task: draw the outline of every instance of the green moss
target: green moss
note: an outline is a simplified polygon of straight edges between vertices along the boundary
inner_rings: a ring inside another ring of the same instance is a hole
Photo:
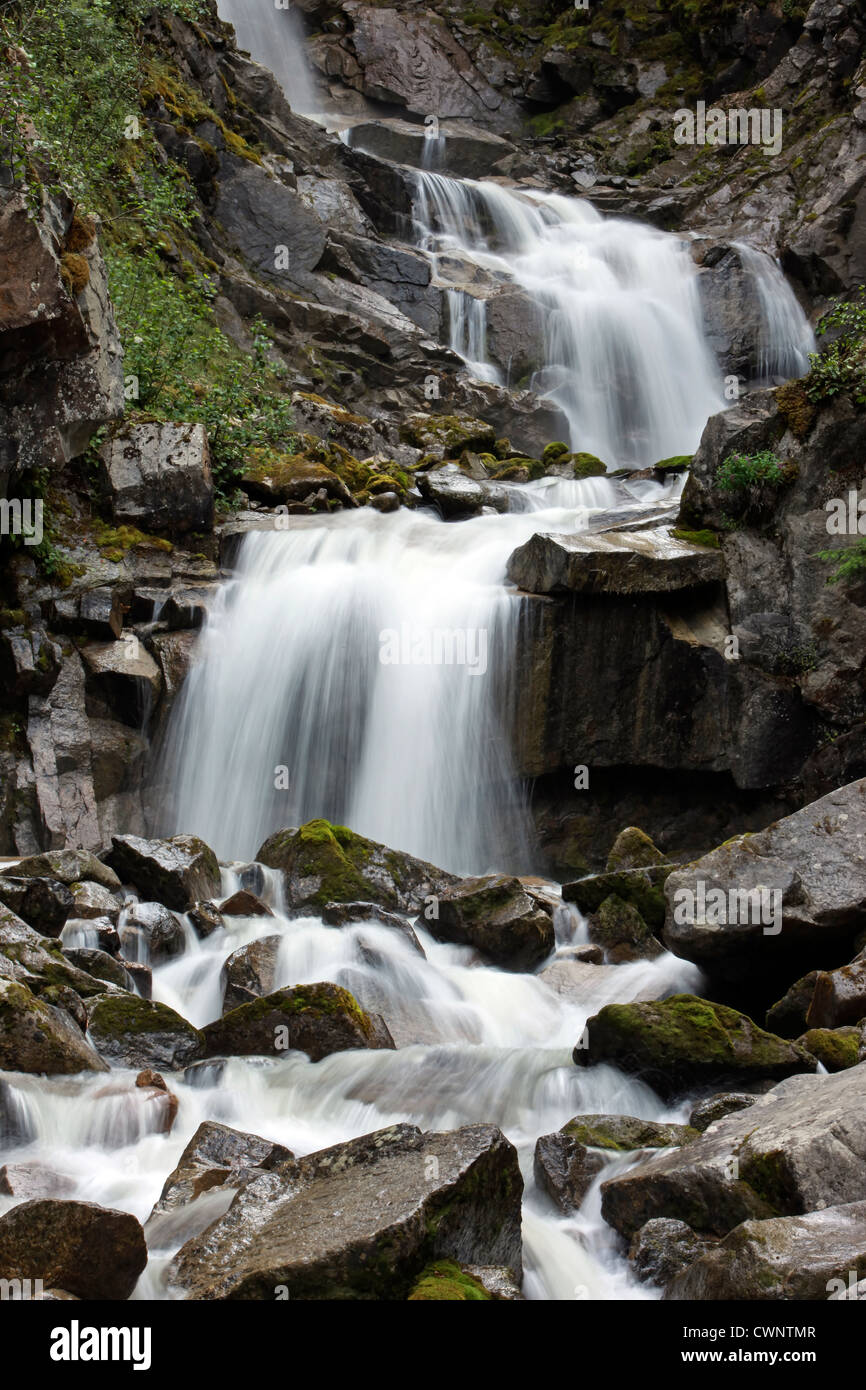
[[[571,457],[573,468],[573,475],[576,480],[580,480],[584,478],[607,475],[607,465],[595,456],[585,452],[576,452]]]
[[[560,441],[554,441],[546,445],[542,453],[542,459],[546,464],[554,461],[570,452],[568,445]]]
[[[198,1034],[197,1030],[167,1005],[142,999],[132,995],[102,995],[91,1012],[90,1026],[94,1033],[107,1037],[119,1038],[165,1032]]]
[[[681,528],[674,528],[672,532],[673,536],[692,545],[720,549],[720,538],[716,533],[708,529],[692,530]]]
[[[129,551],[135,548],[160,550],[166,553],[172,553],[174,548],[173,543],[164,538],[149,535],[131,526],[111,527],[99,520],[93,524],[94,538],[104,558],[119,564]]]
[[[798,1038],[798,1042],[824,1065],[829,1072],[837,1072],[858,1065],[860,1058],[860,1049],[861,1039],[859,1029],[855,1027],[844,1027],[836,1029],[822,1028],[811,1029]]]
[[[816,414],[816,407],[809,398],[804,381],[796,380],[777,388],[775,395],[777,406],[795,437],[802,439],[809,433]]]
[[[408,1297],[408,1301],[493,1301],[492,1296],[476,1278],[465,1271],[455,1262],[448,1260],[440,1260],[427,1266],[417,1281]]]
[[[692,456],[688,455],[673,456],[659,461],[653,466],[657,471],[668,472],[683,472],[689,468],[692,462]]]
[[[627,1116],[610,1115],[588,1115],[577,1117],[564,1126],[560,1132],[586,1146],[613,1152],[627,1152],[642,1148],[665,1148],[684,1145],[700,1138],[700,1131],[684,1125],[668,1125]]]

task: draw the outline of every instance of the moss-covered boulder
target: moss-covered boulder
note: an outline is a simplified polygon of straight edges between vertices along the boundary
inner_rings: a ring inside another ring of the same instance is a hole
[[[34,993],[40,994],[48,988],[66,989],[83,999],[105,993],[107,988],[105,983],[80,969],[65,956],[58,941],[42,936],[22,921],[4,905],[0,904],[0,974],[25,982]]]
[[[480,1281],[453,1261],[441,1260],[432,1263],[425,1268],[408,1297],[408,1301],[493,1301],[492,1296]]]
[[[130,1296],[149,1258],[142,1226],[133,1215],[86,1202],[45,1199],[23,1202],[0,1218],[0,1279],[40,1279],[45,1288],[60,1289],[82,1300],[126,1301]]]
[[[815,969],[793,983],[784,996],[768,1010],[765,1021],[768,1030],[787,1038],[796,1038],[807,1028],[807,1016],[814,993],[819,972]]]
[[[437,939],[474,947],[484,953],[494,963],[509,969],[523,971],[532,969],[545,959],[555,947],[555,936],[551,912],[527,893],[519,879],[503,875],[491,875],[482,877],[465,879],[438,897],[438,916],[425,923]]]
[[[377,1015],[366,1013],[347,990],[329,981],[280,989],[232,1010],[203,1029],[207,1056],[281,1055],[288,1050],[304,1051],[314,1063],[335,1052],[363,1048],[394,1048],[394,1043],[383,1020]]]
[[[597,912],[590,916],[588,926],[590,940],[604,949],[606,962],[616,964],[642,959],[652,959],[663,953],[664,949],[635,907],[612,893],[601,904]]]
[[[640,1076],[664,1096],[678,1095],[693,1086],[714,1084],[725,1079],[779,1080],[800,1072],[814,1072],[817,1060],[797,1044],[766,1032],[740,1011],[684,993],[661,1001],[608,1005],[588,1021],[584,1034],[574,1052],[575,1063],[586,1066],[603,1061]]]
[[[593,477],[605,476],[607,472],[607,467],[605,463],[594,455],[584,452],[579,452],[571,455],[569,460],[573,478],[578,481],[586,478]]]
[[[628,870],[645,869],[666,864],[666,857],[655,845],[650,837],[638,827],[631,826],[625,828],[617,837],[609,853],[606,864],[606,871],[615,873]]]
[[[542,452],[542,461],[546,464],[552,463],[570,453],[569,446],[565,443],[561,441],[552,441],[545,446]]]
[[[112,848],[106,856],[107,862],[123,882],[134,886],[141,897],[181,912],[185,911],[199,901],[219,897],[221,885],[220,867],[215,854],[198,836],[179,835],[166,839],[147,840],[133,835],[114,835],[112,839]]]
[[[814,1028],[807,1031],[797,1040],[800,1045],[815,1057],[830,1072],[836,1072],[858,1065],[861,1059],[861,1052],[866,1055],[866,1042],[859,1028],[852,1026],[845,1026],[834,1029],[826,1028]]]
[[[398,910],[420,911],[428,897],[436,896],[458,881],[456,877],[425,862],[367,839],[346,828],[318,818],[297,829],[280,831],[269,837],[257,852],[256,861],[283,872],[288,905],[294,908],[322,908],[329,903],[363,901]]]
[[[82,881],[95,882],[110,890],[121,888],[121,881],[111,868],[86,850],[58,850],[27,857],[0,873],[0,877],[10,876],[15,877],[48,878],[69,886]]]
[[[573,902],[587,915],[597,912],[606,898],[612,895],[634,907],[651,930],[655,932],[663,926],[665,914],[664,883],[676,866],[670,863],[660,863],[652,865],[593,875],[562,885],[563,900]]]
[[[601,1149],[612,1152],[625,1152],[645,1148],[658,1148],[679,1147],[690,1142],[698,1137],[698,1131],[686,1125],[660,1123],[623,1115],[589,1114],[575,1117],[562,1127],[561,1133],[588,1147]]]
[[[317,456],[303,453],[295,455],[269,455],[259,459],[251,459],[240,482],[250,496],[272,505],[304,502],[309,496],[324,492],[326,498],[347,506],[354,505],[350,489],[337,473]]]
[[[6,1071],[53,1075],[108,1070],[106,1065],[88,1044],[81,1030],[68,1012],[41,1000],[22,982],[0,978],[0,1068]]]
[[[88,1036],[99,1054],[116,1066],[180,1069],[202,1057],[205,1050],[204,1035],[167,1005],[146,1000],[132,994],[106,996],[96,1001],[89,1009]]]
[[[469,416],[417,413],[407,416],[400,428],[401,441],[422,450],[425,455],[431,455],[440,460],[458,458],[465,449],[480,453],[493,451],[496,441],[495,429],[483,421]]]

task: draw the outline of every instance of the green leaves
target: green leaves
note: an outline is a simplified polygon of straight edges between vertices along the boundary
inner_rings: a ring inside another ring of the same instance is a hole
[[[771,451],[763,451],[752,455],[732,454],[727,456],[717,471],[715,477],[715,484],[719,490],[729,492],[740,492],[754,489],[763,485],[780,486],[789,479],[781,459]]]
[[[806,383],[806,392],[812,400],[828,398],[843,392],[849,393],[858,404],[866,404],[866,287],[860,286],[855,297],[848,301],[837,300],[821,320],[817,332],[820,337],[834,330],[838,336],[818,353],[810,355],[811,368]]]

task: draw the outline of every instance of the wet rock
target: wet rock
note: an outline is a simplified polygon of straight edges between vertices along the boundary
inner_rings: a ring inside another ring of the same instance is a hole
[[[275,1055],[288,1049],[304,1051],[315,1062],[334,1052],[360,1048],[393,1048],[393,1041],[382,1019],[363,1010],[347,990],[327,982],[283,988],[236,1008],[204,1028],[207,1056]]]
[[[77,849],[52,851],[24,858],[9,869],[2,872],[1,877],[11,876],[15,877],[48,878],[69,886],[85,880],[94,882],[114,891],[122,886],[120,880],[111,868],[88,851]]]
[[[180,1069],[203,1056],[205,1042],[203,1034],[166,1005],[145,1000],[135,995],[128,994],[103,998],[95,1001],[88,1011],[89,1024],[88,1037],[99,1054],[114,1065],[135,1068]]]
[[[223,916],[274,916],[273,911],[254,894],[242,889],[234,894],[220,905],[220,910]]]
[[[419,911],[428,897],[439,894],[458,880],[455,876],[411,856],[366,839],[344,827],[334,826],[323,820],[314,820],[296,830],[283,830],[270,837],[255,855],[258,862],[283,872],[287,902],[293,908],[320,908],[332,902],[370,901],[389,909]]]
[[[120,911],[120,899],[101,884],[86,881],[72,884],[73,911],[71,915],[78,919],[107,919],[116,924]]]
[[[152,971],[150,967],[139,963],[124,961],[124,965],[139,995],[146,1000],[150,1000],[152,996]]]
[[[223,1005],[224,1015],[246,1003],[271,993],[274,989],[277,960],[282,939],[278,934],[258,939],[238,949],[229,956],[223,967],[225,986]]]
[[[188,916],[198,936],[202,939],[206,939],[215,931],[224,929],[225,925],[221,912],[213,902],[201,902],[190,908]]]
[[[14,1196],[20,1199],[52,1198],[65,1197],[74,1190],[76,1185],[73,1179],[53,1171],[44,1164],[35,1161],[16,1164],[7,1164],[0,1168],[0,1194]]]
[[[112,984],[123,990],[128,991],[134,988],[132,979],[121,962],[104,951],[94,948],[66,948],[64,952],[65,957],[77,968],[96,978]]]
[[[351,126],[351,145],[397,164],[409,164],[418,168],[429,167],[425,162],[436,142],[430,139],[427,128],[412,122],[394,119],[378,119],[359,122]],[[440,137],[447,142],[447,164],[449,176],[465,178],[479,178],[490,172],[491,166],[514,151],[514,145],[481,126],[453,120],[439,123]]]
[[[185,948],[183,929],[175,914],[158,902],[136,902],[127,908],[120,934],[123,948],[128,954],[139,956],[141,951],[130,951],[132,940],[141,941],[147,953],[146,958],[153,964],[158,964],[182,954]]]
[[[467,416],[418,413],[406,417],[401,426],[401,439],[424,454],[442,460],[458,458],[465,450],[482,453],[491,451],[496,443],[497,429],[483,420]]]
[[[591,939],[604,948],[605,958],[608,962],[616,964],[641,959],[652,959],[663,953],[664,949],[633,905],[612,894],[603,900],[598,909],[589,919],[588,930]]]
[[[765,1032],[742,1012],[683,993],[658,1002],[609,1005],[588,1020],[584,1035],[574,1052],[574,1061],[583,1067],[606,1061],[642,1078],[665,1096],[675,1096],[690,1088],[736,1078],[743,1080],[780,1079],[796,1073],[816,1070],[816,1060],[796,1044]]]
[[[48,878],[16,877],[5,875],[0,877],[0,901],[41,934],[50,937],[58,937],[67,919],[74,913],[74,898],[68,887],[59,881]]]
[[[127,425],[107,442],[100,452],[101,478],[115,524],[133,526],[147,532],[209,531],[213,524],[214,492],[206,433],[202,424],[142,423]]]
[[[424,500],[436,506],[446,520],[460,519],[477,515],[488,500],[488,486],[469,477],[455,465],[449,464],[417,475],[417,486]]]
[[[743,1223],[678,1276],[665,1293],[667,1300],[753,1300],[818,1301],[849,1287],[851,1270],[860,1276],[866,1268],[866,1201],[857,1201],[801,1215]]]
[[[640,531],[566,535],[537,534],[512,554],[508,564],[507,577],[523,591],[539,594],[566,592],[621,595],[640,593],[666,593],[718,582],[724,577],[723,561],[719,550],[678,539],[662,527]]]
[[[38,998],[22,982],[0,979],[0,1067],[6,1070],[51,1075],[107,1070],[105,1064],[89,1045],[79,1027],[64,1009],[54,1007]]]
[[[525,890],[519,879],[502,875],[466,879],[438,896],[438,916],[426,923],[437,939],[474,947],[484,953],[495,964],[518,971],[530,970],[544,961],[554,948],[555,938],[551,914],[543,909]]]
[[[708,1250],[709,1242],[695,1233],[685,1222],[671,1219],[657,1218],[646,1223],[634,1236],[629,1251],[629,1258],[633,1271],[642,1282],[651,1282],[663,1288]]]
[[[806,1020],[809,1029],[837,1029],[843,1026],[856,1024],[866,1017],[866,954],[848,965],[832,971],[823,971],[818,973]]]
[[[766,1025],[769,1030],[783,1037],[795,1038],[806,1029],[808,1011],[813,997],[819,971],[811,971],[793,984],[782,998],[767,1011]]]
[[[836,790],[755,835],[739,836],[668,878],[665,888],[667,907],[664,941],[671,951],[715,972],[722,967],[726,973],[765,970],[776,975],[789,959],[801,958],[804,948],[826,954],[850,947],[866,925],[866,782],[866,778]],[[697,919],[698,887],[702,881],[705,895],[716,887],[724,894],[753,892],[760,887],[776,892],[781,910],[781,930],[766,934],[761,912],[736,910],[735,920],[724,923]]]
[[[493,1125],[469,1126],[451,1133],[424,1134],[412,1125],[398,1125],[297,1160],[255,1180],[240,1191],[226,1215],[182,1248],[171,1267],[169,1280],[195,1299],[247,1298],[273,1299],[275,1286],[284,1285],[292,1299],[366,1298],[405,1299],[427,1264],[438,1259],[521,1270],[520,1203],[523,1185],[514,1148]],[[388,1193],[386,1205],[374,1194]]]
[[[242,1132],[213,1121],[206,1121],[200,1125],[183,1151],[176,1167],[166,1180],[159,1198],[153,1209],[152,1216],[164,1213],[185,1205],[216,1187],[237,1188],[266,1171],[271,1171],[294,1158],[293,1152],[281,1145],[253,1134]]]
[[[700,1101],[693,1109],[689,1117],[689,1126],[702,1132],[706,1130],[717,1121],[729,1115],[748,1108],[755,1103],[756,1095],[744,1092],[721,1092]]]
[[[305,505],[310,497],[316,504],[316,509],[326,509],[329,499],[345,506],[355,506],[350,490],[337,473],[318,458],[295,454],[250,463],[241,480],[244,490],[253,498],[272,506],[296,503]]]
[[[395,913],[390,912],[374,903],[355,902],[351,903],[328,903],[321,911],[322,922],[329,926],[338,927],[364,922],[371,922],[397,931],[423,956],[425,952],[412,927],[404,918]]]
[[[723,1235],[743,1221],[801,1213],[860,1199],[866,1168],[862,1098],[864,1079],[860,1066],[831,1075],[792,1077],[778,1085],[743,1112],[729,1114],[683,1150],[653,1156],[603,1185],[603,1216],[620,1232],[630,1237],[648,1220],[659,1217],[687,1220],[696,1231]]]
[[[843,1026],[835,1029],[827,1028],[818,1028],[810,1029],[797,1040],[799,1045],[809,1051],[830,1072],[835,1072],[855,1066],[862,1060],[863,1035],[858,1027]]]
[[[660,1123],[623,1115],[590,1114],[574,1117],[559,1131],[574,1141],[586,1146],[613,1152],[625,1152],[645,1148],[659,1148],[680,1147],[698,1138],[698,1131],[684,1125]]]
[[[117,1301],[129,1298],[148,1260],[143,1228],[132,1215],[80,1201],[36,1200],[22,1203],[0,1218],[0,1279],[25,1278],[40,1279],[46,1287],[58,1287],[79,1298]]]
[[[131,883],[141,895],[181,912],[185,911],[199,901],[218,896],[221,884],[219,864],[212,850],[198,836],[180,835],[161,840],[147,840],[131,835],[114,835],[106,860],[124,882]]]
[[[561,1131],[540,1137],[535,1144],[534,1171],[536,1182],[548,1195],[560,1211],[567,1215],[579,1209],[593,1181],[604,1166],[603,1157],[589,1152],[586,1146]]]

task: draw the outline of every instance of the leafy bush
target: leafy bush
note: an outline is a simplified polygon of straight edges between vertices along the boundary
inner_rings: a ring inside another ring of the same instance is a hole
[[[717,471],[715,479],[716,486],[722,491],[731,492],[746,492],[767,486],[778,487],[789,479],[781,458],[769,451],[762,451],[752,455],[732,454],[727,456]]]
[[[866,287],[860,286],[854,298],[848,301],[837,300],[820,322],[817,329],[818,336],[823,336],[831,330],[839,330],[837,337],[818,353],[810,354],[811,369],[806,381],[806,390],[812,400],[828,398],[843,392],[849,393],[858,404],[866,404]]]

